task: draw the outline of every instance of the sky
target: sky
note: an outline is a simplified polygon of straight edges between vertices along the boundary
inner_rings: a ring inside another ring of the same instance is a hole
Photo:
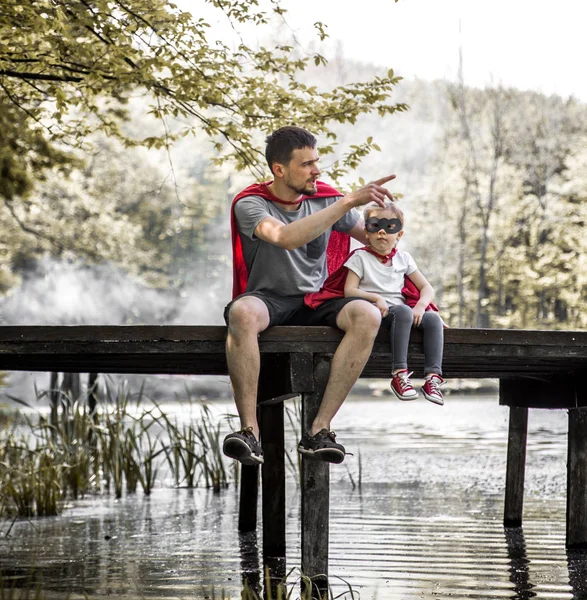
[[[585,32],[587,21],[587,2],[581,0],[445,0],[332,0],[281,0],[281,5],[288,10],[287,22],[300,41],[311,40],[315,20],[326,23],[331,49],[340,39],[345,57],[393,68],[397,74],[424,79],[455,78],[458,72],[459,48],[462,48],[465,84],[480,87],[493,83],[568,97],[573,96],[587,103],[587,36]]]

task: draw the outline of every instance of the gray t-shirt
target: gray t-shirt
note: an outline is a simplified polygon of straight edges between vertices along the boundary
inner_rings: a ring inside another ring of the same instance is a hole
[[[269,292],[282,296],[295,296],[319,290],[327,274],[326,265],[326,250],[331,231],[349,232],[358,220],[360,215],[354,208],[348,212],[324,233],[314,240],[294,250],[287,250],[266,242],[256,237],[253,232],[259,223],[268,216],[274,217],[286,225],[321,210],[336,201],[337,197],[305,199],[296,211],[286,211],[276,203],[257,196],[249,196],[238,201],[234,208],[235,215],[242,242],[243,252],[249,275],[246,291],[262,291]]]

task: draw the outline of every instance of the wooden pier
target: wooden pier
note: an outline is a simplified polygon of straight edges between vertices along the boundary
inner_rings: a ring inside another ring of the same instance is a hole
[[[567,478],[567,530],[566,543],[569,548],[587,548],[587,332],[478,329],[446,329],[445,333],[444,374],[447,378],[497,378],[500,382],[499,403],[510,407],[507,465],[505,480],[504,526],[520,526],[522,521],[528,411],[532,408],[569,410]],[[106,373],[228,375],[224,351],[226,328],[221,326],[0,326],[0,370]],[[272,526],[263,528],[263,555],[266,562],[285,556],[286,515],[283,398],[301,395],[303,427],[308,428],[318,408],[328,377],[331,359],[342,337],[341,331],[326,327],[274,327],[261,334],[260,342],[262,366],[258,398],[265,462],[261,469],[263,522]],[[303,457],[301,479],[301,544],[302,572],[312,577],[328,575],[329,465]],[[239,530],[250,531],[257,527],[258,467],[242,467]],[[389,378],[391,359],[388,334],[382,330],[376,340],[371,357],[361,377]],[[413,331],[409,348],[409,365],[416,373],[422,370],[424,361],[421,332]]]

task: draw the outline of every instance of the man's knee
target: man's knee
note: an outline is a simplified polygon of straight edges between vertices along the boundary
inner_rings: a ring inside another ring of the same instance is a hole
[[[229,330],[233,335],[240,332],[259,333],[268,327],[270,318],[267,307],[263,301],[253,296],[246,296],[235,301],[230,307],[228,314],[228,324]]]
[[[381,314],[378,308],[369,302],[361,300],[356,300],[345,305],[337,317],[337,326],[345,332],[360,332],[366,336],[375,337],[379,329],[381,322]]]

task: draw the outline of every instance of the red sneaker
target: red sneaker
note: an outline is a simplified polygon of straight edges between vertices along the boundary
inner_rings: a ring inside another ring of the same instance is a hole
[[[445,382],[443,378],[439,375],[434,374],[427,378],[422,388],[422,392],[426,399],[433,403],[440,405],[444,405],[443,395],[440,388]]]
[[[417,399],[417,392],[413,387],[409,379],[412,373],[408,373],[407,369],[398,371],[394,376],[393,374],[390,384],[391,389],[400,400],[407,401]]]

